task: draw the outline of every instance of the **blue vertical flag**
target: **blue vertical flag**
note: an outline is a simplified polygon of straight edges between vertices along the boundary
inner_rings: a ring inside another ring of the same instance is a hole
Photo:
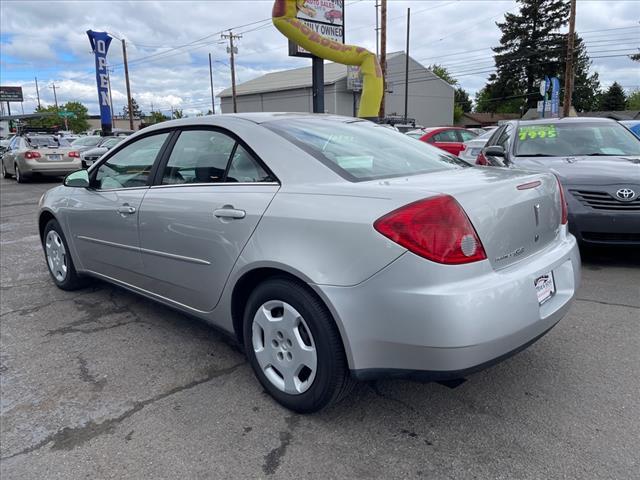
[[[552,91],[551,96],[551,118],[559,118],[559,106],[560,84],[558,77],[552,77],[551,80]]]
[[[112,114],[109,99],[109,86],[106,57],[112,38],[107,32],[99,32],[88,30],[87,33],[93,51],[95,56],[96,75],[98,94],[100,108],[101,124],[103,135],[109,135],[112,131]]]

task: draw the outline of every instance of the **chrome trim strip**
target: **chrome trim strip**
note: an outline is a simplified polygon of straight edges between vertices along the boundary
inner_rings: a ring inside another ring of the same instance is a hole
[[[108,241],[94,238],[81,235],[76,235],[77,239],[88,241],[94,243],[120,248],[128,250],[139,251],[139,247],[132,246]]]
[[[141,253],[145,253],[184,261],[198,264],[203,265],[211,265],[211,262],[201,259],[190,257],[164,252],[144,248],[140,248]]]
[[[209,183],[194,183],[172,184],[154,185],[149,188],[154,189],[170,188],[181,187],[200,187],[207,186],[205,187],[220,186],[249,186],[247,185],[256,186],[277,186],[281,185],[277,182],[222,182],[216,183],[213,182]]]
[[[211,265],[211,262],[205,260],[164,252],[127,245],[117,243],[85,236],[77,235],[76,238],[95,243],[139,252],[179,260],[202,265]]]
[[[89,270],[83,270],[82,273],[86,273],[118,285],[151,298],[160,300],[162,302],[174,305],[184,309],[186,309],[199,314],[208,314],[211,312],[197,309],[182,303],[175,301],[163,296],[114,278],[112,277]]]

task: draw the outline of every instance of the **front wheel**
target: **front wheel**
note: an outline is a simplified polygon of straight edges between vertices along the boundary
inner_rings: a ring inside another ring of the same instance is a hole
[[[54,218],[47,223],[44,231],[43,242],[45,257],[50,274],[57,287],[63,290],[76,290],[84,287],[87,283],[87,279],[78,275],[69,251],[69,248],[59,223]]]
[[[285,278],[273,278],[259,285],[252,293],[247,303],[244,318],[244,343],[249,361],[263,387],[281,404],[287,408],[300,413],[312,413],[338,401],[348,394],[353,383],[349,373],[346,357],[338,330],[330,313],[322,302],[302,285]]]
[[[11,176],[7,171],[5,166],[4,161],[0,161],[1,165],[2,175],[5,179],[11,178]]]

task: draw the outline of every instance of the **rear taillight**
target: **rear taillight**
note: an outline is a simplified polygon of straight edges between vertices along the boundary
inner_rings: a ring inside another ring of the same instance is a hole
[[[77,151],[70,151],[68,154],[69,157],[74,158],[80,158],[80,153]]]
[[[561,183],[558,177],[556,177],[558,184],[559,191],[560,195],[561,211],[561,224],[566,225],[568,222],[568,208],[563,188]]]
[[[412,203],[402,207],[378,219],[374,224],[374,228],[380,233],[414,253],[435,262],[446,264],[464,264],[486,259],[486,255],[482,244],[468,217],[458,202],[452,197],[448,195],[441,195]]]
[[[41,158],[41,156],[39,152],[35,151],[26,151],[24,155],[26,159],[32,159]]]
[[[475,163],[478,165],[488,166],[489,165],[488,161],[482,152],[481,151],[478,155]]]

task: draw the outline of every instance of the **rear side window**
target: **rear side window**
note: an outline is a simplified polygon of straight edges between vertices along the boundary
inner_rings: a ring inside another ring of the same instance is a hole
[[[458,134],[461,138],[462,142],[465,142],[473,139],[477,137],[477,135],[473,133],[466,130],[457,130]]]
[[[396,132],[368,121],[355,121],[347,122],[324,118],[289,119],[267,122],[262,125],[295,144],[349,181],[360,181],[412,175],[450,169],[472,168],[461,160],[423,142],[418,142],[402,133]]]
[[[211,130],[188,130],[181,133],[172,151],[164,171],[162,183],[167,184],[214,183],[219,183],[223,181],[228,162],[235,145],[235,140],[225,134]]]
[[[459,140],[456,134],[456,130],[445,130],[434,135],[433,137],[436,142],[459,142]]]
[[[233,156],[229,170],[226,179],[227,182],[238,182],[242,183],[257,182],[273,181],[273,179],[258,163],[249,152],[240,145],[238,145]]]

